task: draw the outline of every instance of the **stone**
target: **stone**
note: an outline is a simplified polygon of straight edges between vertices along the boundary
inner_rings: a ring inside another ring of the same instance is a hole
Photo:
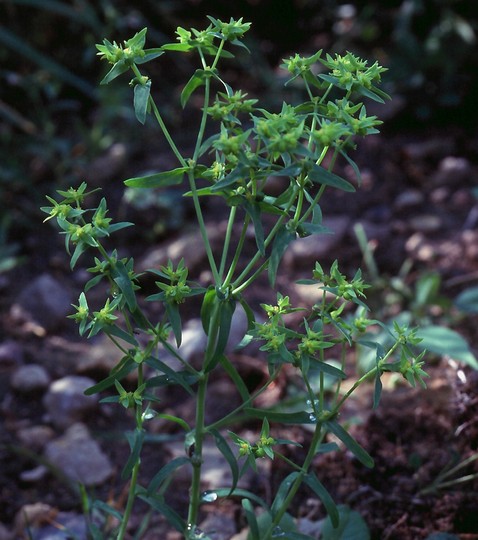
[[[34,451],[42,451],[46,444],[54,438],[55,434],[54,430],[50,426],[40,425],[36,425],[34,426],[22,428],[17,431],[17,436],[22,445]]]
[[[50,377],[47,371],[43,366],[36,364],[28,364],[19,367],[15,370],[11,377],[10,383],[11,387],[21,393],[28,393],[45,390],[50,385]]]
[[[113,469],[110,460],[102,451],[99,445],[91,436],[86,426],[80,423],[76,423],[69,428],[62,437],[48,443],[45,448],[45,458],[61,470],[65,476],[75,482],[79,482],[87,486],[101,485],[104,482],[112,475]]]
[[[11,311],[11,315],[13,319],[20,322],[33,324],[35,326],[32,330],[38,335],[56,329],[64,323],[67,315],[73,311],[71,306],[72,298],[69,290],[55,278],[48,274],[43,274],[31,282],[19,295],[12,306]]]
[[[23,364],[24,358],[23,349],[19,343],[15,341],[11,340],[7,340],[0,344],[0,368],[14,366],[18,366]]]
[[[96,382],[88,377],[73,375],[56,380],[52,383],[49,388],[43,399],[43,403],[47,411],[49,418],[54,425],[61,428],[69,426],[72,422],[81,420],[89,413],[97,407],[98,397],[95,395],[88,396],[83,393],[87,388],[94,385]]]

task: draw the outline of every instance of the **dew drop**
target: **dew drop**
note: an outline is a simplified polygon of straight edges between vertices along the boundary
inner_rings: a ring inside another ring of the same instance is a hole
[[[285,537],[285,533],[280,526],[276,526],[273,530],[272,533],[272,538],[274,538]]]
[[[201,494],[201,501],[207,503],[211,503],[216,501],[218,497],[217,493],[213,491],[206,491]]]
[[[317,418],[315,414],[311,413],[309,415],[309,419],[310,421],[315,423],[316,421],[317,423]]]

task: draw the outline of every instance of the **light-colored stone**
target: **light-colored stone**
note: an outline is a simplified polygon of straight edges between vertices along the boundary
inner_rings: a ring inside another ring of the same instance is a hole
[[[54,430],[50,426],[40,425],[36,425],[34,426],[22,428],[17,431],[17,436],[23,446],[35,451],[41,451],[45,446],[49,442],[54,438],[55,434]]]
[[[94,385],[95,381],[87,377],[72,375],[57,380],[52,383],[44,397],[43,402],[52,423],[58,427],[68,427],[73,421],[81,420],[89,413],[96,408],[99,396],[95,395],[88,396],[83,393],[87,388]]]
[[[72,312],[71,304],[72,300],[71,294],[63,284],[49,274],[43,274],[31,282],[20,294],[12,306],[11,311],[11,315],[14,320],[25,323],[32,323],[46,331],[51,331],[63,324],[68,313]],[[41,334],[38,328],[36,333]]]
[[[96,441],[92,439],[90,434],[85,425],[78,423],[71,426],[65,433],[65,435],[47,444],[45,450],[45,456],[51,463],[57,467],[70,479],[75,482],[79,482],[87,486],[99,485],[104,482],[111,476],[113,469],[108,457],[104,454]]]
[[[21,366],[16,369],[12,375],[10,382],[11,386],[20,393],[27,393],[45,390],[50,383],[50,377],[47,371],[43,366],[36,364],[26,364],[28,365]]]

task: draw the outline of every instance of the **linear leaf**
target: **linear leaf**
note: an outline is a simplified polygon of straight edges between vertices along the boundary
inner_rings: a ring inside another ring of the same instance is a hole
[[[249,536],[250,540],[261,540],[259,529],[259,527],[255,513],[252,504],[249,499],[243,499],[241,502],[242,506],[244,509],[246,514],[246,518],[250,529]]]
[[[152,479],[149,484],[147,490],[147,495],[150,496],[157,492],[164,480],[171,476],[176,470],[185,465],[190,463],[190,459],[184,456],[181,456],[174,459],[161,468]]]
[[[269,281],[272,286],[275,284],[278,266],[288,246],[295,238],[295,233],[291,232],[284,225],[278,232],[273,243],[269,264],[268,273]]]
[[[262,419],[265,418],[272,422],[279,422],[285,424],[312,424],[317,422],[309,412],[301,411],[291,413],[279,412],[246,407],[244,410],[245,413],[253,417]]]
[[[124,480],[129,477],[135,465],[139,462],[140,458],[140,454],[143,444],[145,434],[144,430],[140,430],[136,429],[128,438],[131,450],[130,455],[125,465],[121,474],[121,478]]]
[[[130,311],[134,311],[137,306],[136,297],[131,280],[128,274],[128,271],[122,261],[117,261],[115,265],[112,270],[112,277],[115,282],[122,293],[123,294],[127,304]]]
[[[137,84],[134,88],[134,107],[135,115],[138,121],[142,124],[144,124],[146,119],[146,115],[148,110],[149,101],[151,86],[151,79],[144,84]]]
[[[279,511],[289,492],[295,479],[299,476],[299,472],[293,472],[286,476],[282,481],[276,493],[276,495],[272,504],[271,509],[272,516],[274,517],[278,511]]]
[[[342,426],[335,421],[327,421],[326,426],[328,430],[339,438],[344,444],[357,458],[364,465],[369,468],[372,468],[374,466],[374,462],[372,458]]]
[[[304,478],[305,484],[309,486],[319,498],[321,500],[325,507],[333,525],[337,528],[339,521],[339,513],[334,501],[330,495],[327,490],[323,485],[313,473],[308,473]]]
[[[355,190],[354,186],[344,179],[321,166],[314,163],[308,173],[308,176],[311,181],[315,183],[327,185],[348,192],[354,192]]]
[[[176,530],[180,532],[184,532],[186,528],[186,524],[179,514],[168,505],[164,501],[162,497],[148,496],[140,493],[139,498],[146,502],[155,510],[160,514],[162,514],[167,520]]]
[[[239,470],[236,457],[230,448],[225,438],[221,435],[219,431],[215,429],[211,429],[210,432],[213,436],[215,440],[216,446],[226,460],[230,468],[232,476],[232,484],[229,495],[231,495],[236,487],[239,477]]]
[[[197,69],[196,71],[186,84],[181,93],[180,100],[182,108],[186,108],[185,107],[188,101],[193,92],[199,87],[205,84],[206,78],[210,75],[206,71],[201,69]]]
[[[184,174],[189,169],[186,167],[182,167],[171,170],[140,177],[136,177],[125,180],[125,185],[129,187],[144,188],[150,188],[167,187],[181,184]]]

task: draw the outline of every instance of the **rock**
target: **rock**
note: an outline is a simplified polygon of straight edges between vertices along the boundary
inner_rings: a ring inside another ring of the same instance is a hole
[[[112,466],[108,458],[102,451],[96,441],[92,439],[86,426],[80,423],[75,423],[65,433],[65,435],[47,444],[45,450],[45,457],[53,464],[57,467],[70,479],[75,482],[79,482],[87,486],[100,485],[110,477],[113,471]]]
[[[75,421],[83,419],[85,415],[95,409],[97,405],[98,399],[97,395],[87,396],[84,393],[85,389],[95,384],[95,381],[87,377],[72,375],[57,380],[52,383],[44,397],[43,402],[52,423],[58,427],[66,427]]]
[[[36,335],[44,335],[44,333],[55,329],[65,322],[67,314],[73,311],[71,305],[72,300],[70,292],[57,280],[48,274],[43,274],[37,278],[21,292],[11,308],[11,315],[14,320],[32,325],[30,328]]]
[[[0,524],[0,540],[13,540],[14,534],[8,530],[6,526],[1,523]]]
[[[54,439],[55,433],[51,427],[43,425],[36,425],[30,427],[22,428],[17,431],[17,436],[22,445],[34,451],[42,451],[46,444]]]
[[[302,267],[306,265],[310,265],[310,273],[313,269],[314,263],[326,256],[329,256],[333,250],[341,241],[345,235],[350,225],[350,218],[346,216],[336,216],[324,220],[323,225],[331,230],[331,234],[312,235],[307,237],[298,239],[291,243],[286,252],[283,260],[284,266],[290,270],[297,267]]]
[[[414,189],[408,189],[398,194],[394,201],[393,205],[395,210],[399,211],[403,210],[423,204],[425,199],[423,194],[420,190]]]
[[[11,387],[21,393],[27,393],[45,390],[50,383],[50,376],[43,366],[36,364],[28,364],[17,368],[12,375],[10,382]]]
[[[32,504],[27,504],[21,507],[17,513],[15,519],[15,533],[21,538],[30,538],[27,533],[28,530],[35,529],[43,524],[47,524],[54,520],[58,514],[58,510],[50,505],[39,502]]]
[[[470,163],[466,158],[451,156],[447,156],[440,161],[438,169],[432,177],[432,181],[434,185],[452,184],[456,186],[458,183],[467,181],[473,174],[473,170]]]
[[[89,537],[85,520],[83,516],[72,512],[59,512],[55,519],[55,523],[42,526],[38,528],[34,537],[35,540],[69,540],[73,538],[76,540],[87,540]]]
[[[4,367],[18,366],[23,364],[24,359],[23,350],[21,346],[18,342],[11,340],[7,340],[0,344],[0,369]]]
[[[190,274],[195,272],[203,263],[206,259],[206,250],[200,233],[197,229],[192,232],[184,234],[160,247],[155,248],[146,254],[142,259],[138,261],[137,272],[143,272],[151,268],[159,268],[159,266],[166,265],[168,260],[172,260],[175,265],[183,257]],[[208,236],[212,244],[219,240],[224,238],[225,226],[221,226],[207,227]]]

